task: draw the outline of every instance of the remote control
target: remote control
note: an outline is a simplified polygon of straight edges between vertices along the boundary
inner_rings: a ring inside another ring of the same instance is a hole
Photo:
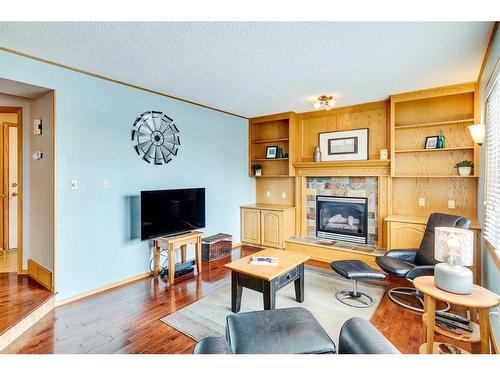
[[[471,322],[468,319],[458,315],[445,312],[436,312],[436,316],[438,316],[442,318],[453,320],[463,324],[468,324]]]
[[[443,328],[445,330],[461,336],[463,334],[458,329],[451,327],[448,325],[444,323],[440,322],[436,322],[436,326]]]
[[[473,332],[473,331],[468,325],[457,322],[450,319],[443,318],[439,317],[436,317],[436,321],[442,322],[453,327],[462,329],[469,332]]]

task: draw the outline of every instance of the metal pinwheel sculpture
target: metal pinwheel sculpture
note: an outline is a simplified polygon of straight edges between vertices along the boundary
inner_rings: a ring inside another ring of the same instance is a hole
[[[132,130],[132,141],[135,143],[134,148],[138,155],[142,155],[142,159],[149,163],[154,162],[155,166],[169,163],[177,154],[180,141],[178,134],[179,132],[172,119],[162,112],[156,111],[146,111],[135,120]]]

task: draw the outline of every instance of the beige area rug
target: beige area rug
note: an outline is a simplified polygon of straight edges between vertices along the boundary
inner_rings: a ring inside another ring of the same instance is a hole
[[[355,316],[362,317],[369,320],[373,315],[386,289],[386,282],[380,281],[358,282],[358,289],[370,295],[374,299],[374,304],[367,308],[355,308],[343,304],[335,298],[335,293],[342,289],[351,289],[353,283],[340,277],[332,271],[319,269],[311,267],[305,267],[305,299],[303,303],[295,302],[294,282],[289,284],[277,292],[276,303],[276,308],[282,308],[302,306],[311,312],[334,341],[338,344],[338,337],[343,323],[350,318]],[[229,284],[192,304],[161,319],[166,324],[198,341],[208,336],[225,336],[225,328],[226,316],[232,314],[230,308],[231,288]],[[263,301],[262,294],[243,287],[241,307],[240,312],[263,310]]]

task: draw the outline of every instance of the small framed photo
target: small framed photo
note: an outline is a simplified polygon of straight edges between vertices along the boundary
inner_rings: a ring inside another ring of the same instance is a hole
[[[437,147],[438,136],[428,136],[430,137],[426,137],[425,145],[425,149],[436,149]]]
[[[266,149],[266,159],[275,159],[277,156],[278,146],[268,146]]]

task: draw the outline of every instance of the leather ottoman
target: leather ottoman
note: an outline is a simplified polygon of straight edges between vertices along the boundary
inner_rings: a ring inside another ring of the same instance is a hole
[[[295,354],[336,353],[336,348],[334,343],[315,318],[309,311],[302,307],[261,311],[257,314],[253,312],[233,314],[227,317],[226,339],[234,354]]]

